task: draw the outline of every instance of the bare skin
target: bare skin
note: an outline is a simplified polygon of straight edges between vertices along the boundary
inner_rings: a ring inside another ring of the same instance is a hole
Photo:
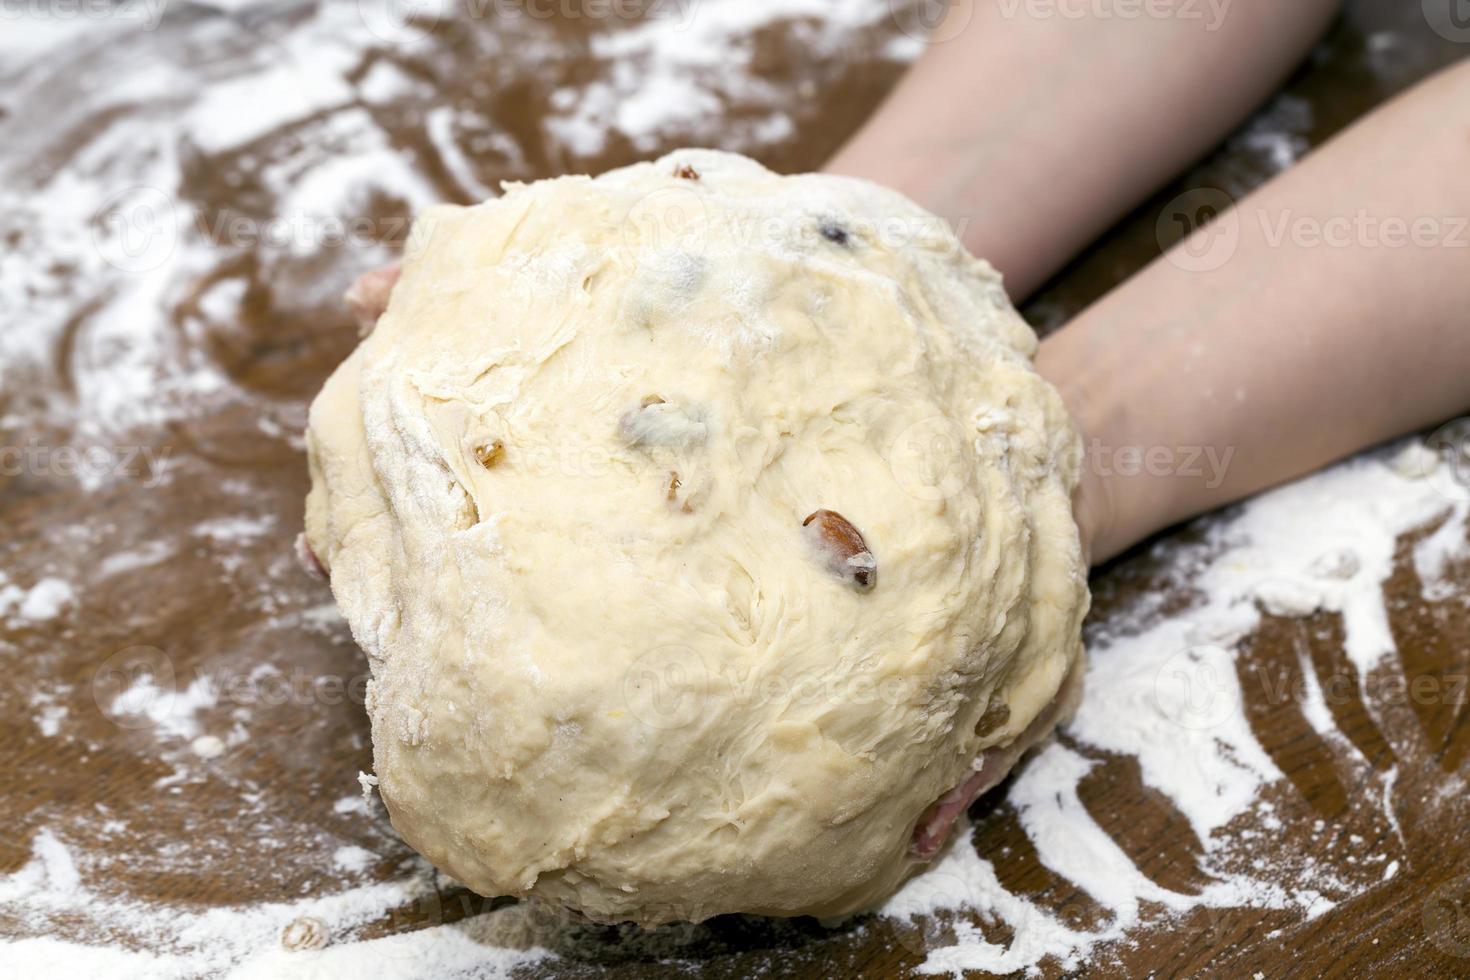
[[[1104,562],[1157,530],[1304,473],[1378,442],[1451,416],[1470,405],[1470,146],[1470,64],[1446,73],[1380,111],[1192,237],[1042,344],[1037,368],[1059,388],[1086,439],[1087,457],[1075,504],[1083,546],[1094,562]],[[1287,4],[1238,2],[1214,33],[1171,20],[1134,25],[1005,17],[1001,5],[981,7],[974,28],[932,49],[828,169],[894,185],[949,220],[970,249],[1001,268],[1014,295],[1025,296],[1112,219],[1218,138],[1281,79],[1337,8],[1335,0]],[[958,813],[1002,778],[1021,752],[992,759],[928,810],[915,829],[915,856],[938,853]]]
[[[1339,7],[1341,0],[1175,0],[1144,5],[1106,0],[958,0],[931,36],[929,48],[870,120],[827,165],[828,172],[858,176],[898,189],[951,223],[971,252],[989,259],[1004,275],[1013,298],[1023,298],[1112,222],[1221,139],[1272,91],[1305,54]]]
[[[1042,343],[1037,368],[1060,390],[1084,436],[1088,457],[1075,505],[1084,548],[1098,564],[1163,528],[1470,408],[1470,74],[1470,62],[1435,78],[1374,114],[1204,228]],[[834,159],[828,169],[893,185],[952,222],[966,244],[1005,272],[1013,295],[1024,296],[1111,221],[1236,124],[1298,60],[1337,7],[1337,0],[1234,0],[1214,30],[1184,19],[1032,18],[1004,13],[1007,4],[979,4],[971,24],[930,50],[865,128]],[[915,855],[926,858],[939,851],[959,811],[1001,779],[1023,750],[1006,745],[924,815],[915,831]],[[394,265],[363,277],[347,299],[366,331],[385,308],[399,269]]]
[[[1470,405],[1470,67],[1469,61],[1442,73],[1373,114],[1237,206],[1222,223],[1204,228],[1042,343],[1037,367],[1060,388],[1090,447],[1077,511],[1095,562],[1104,561],[1161,528],[1296,477],[1364,448],[1452,417]],[[1180,461],[1183,447],[1200,447],[1229,462],[1222,472],[1123,475],[1116,464],[1116,450],[1127,445]]]
[[[1426,83],[1368,118],[1194,235],[1041,344],[1037,368],[1057,385],[1084,435],[1088,456],[1075,507],[1084,547],[1098,564],[1166,526],[1296,477],[1378,442],[1442,421],[1470,408],[1470,65],[1469,61]],[[937,854],[960,811],[997,783],[1021,752],[993,760],[926,812],[915,832],[915,855]],[[1162,463],[1155,471],[1120,464],[1124,447]]]
[[[343,301],[358,323],[360,332],[363,336],[371,331],[387,308],[392,291],[401,273],[401,263],[393,263],[369,272],[359,277],[344,295]]]

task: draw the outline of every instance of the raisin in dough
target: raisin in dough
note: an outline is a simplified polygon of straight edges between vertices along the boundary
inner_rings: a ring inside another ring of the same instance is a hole
[[[1009,759],[1053,724],[1063,683],[1080,659],[1080,623],[1090,601],[1071,501],[1081,447],[1057,393],[1032,370],[1036,342],[989,265],[970,256],[942,223],[899,195],[861,181],[819,175],[779,176],[735,154],[684,151],[603,175],[507,186],[503,198],[473,207],[436,207],[419,218],[385,315],[328,382],[310,410],[307,538],[372,669],[368,701],[380,794],[405,841],[476,892],[537,897],[606,921],[698,920],[724,912],[837,916],[877,905],[936,847],[933,829],[996,777],[983,760]]]

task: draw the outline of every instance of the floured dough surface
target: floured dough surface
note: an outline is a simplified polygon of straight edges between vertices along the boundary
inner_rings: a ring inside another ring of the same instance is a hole
[[[1049,703],[1078,655],[1087,581],[1070,505],[1081,449],[1058,396],[1031,368],[1035,340],[988,265],[969,256],[943,224],[899,195],[860,181],[813,175],[779,177],[743,157],[683,150],[651,164],[521,186],[482,206],[433,208],[420,218],[387,312],[311,407],[307,537],[373,670],[368,699],[380,792],[401,835],[433,862],[481,893],[537,896],[601,919],[653,923],[733,912],[836,915],[874,906],[912,870],[911,837],[926,807],[965,781],[982,750],[1012,742]]]

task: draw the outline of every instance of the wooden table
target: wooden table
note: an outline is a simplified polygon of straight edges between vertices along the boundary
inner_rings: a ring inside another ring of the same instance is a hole
[[[78,423],[82,352],[98,329],[104,302],[79,282],[50,366],[0,390],[0,445],[147,447],[168,461],[163,475],[138,466],[89,490],[45,465],[0,477],[0,570],[15,584],[55,576],[73,584],[77,600],[57,618],[28,625],[12,619],[0,637],[7,678],[0,684],[0,817],[13,829],[0,840],[0,873],[22,867],[41,828],[60,828],[88,878],[142,902],[193,908],[295,899],[343,887],[332,854],[351,843],[378,856],[352,883],[402,876],[415,860],[381,814],[345,806],[371,762],[367,720],[360,705],[366,663],[331,610],[328,589],[302,575],[291,552],[308,483],[299,438],[306,404],[357,336],[334,296],[373,257],[351,249],[287,255],[264,246],[226,250],[163,307],[191,355],[207,359],[229,382],[191,411],[122,432]],[[382,48],[352,70],[359,78],[383,61],[425,87],[365,110],[437,197],[470,200],[469,184],[602,169],[692,142],[750,151],[778,170],[814,169],[863,118],[902,70],[880,54],[897,33],[888,21],[857,32],[846,49],[810,56],[790,23],[755,35],[753,66],[770,81],[766,96],[731,94],[725,111],[637,147],[619,136],[581,157],[540,127],[558,88],[600,71],[587,40],[607,25],[577,19],[517,25],[549,47],[515,45],[488,59],[480,43],[498,24],[443,22],[433,32],[431,58]],[[1398,765],[1402,874],[1306,924],[1294,913],[1241,910],[1207,912],[1098,954],[1087,972],[1102,976],[1470,976],[1470,806],[1460,781],[1470,772],[1470,724],[1463,699],[1384,713],[1382,729],[1358,701],[1340,709],[1338,727],[1377,770]],[[1160,253],[1154,225],[1164,203],[1192,185],[1244,191],[1271,172],[1259,134],[1291,132],[1314,144],[1425,74],[1470,50],[1430,31],[1417,2],[1356,1],[1265,118],[1131,216],[1028,305],[1030,319],[1049,330]],[[612,944],[591,960],[566,958],[532,972],[547,976],[903,976],[937,937],[876,919],[828,932],[813,923],[727,919],[706,926],[683,968],[658,963],[637,943]],[[1349,833],[1386,846],[1392,830],[1341,775],[1340,746],[1317,737],[1294,704],[1250,704],[1251,727],[1288,780],[1272,790],[1291,847],[1330,863]],[[1109,757],[1083,785],[1084,804],[1149,877],[1185,888],[1196,874],[1190,828],[1142,779],[1129,757]],[[1407,678],[1462,679],[1470,662],[1470,570],[1460,569],[1463,591],[1429,601],[1404,560],[1386,591]],[[227,153],[185,148],[180,192],[209,213],[268,216],[277,205],[258,178],[263,167],[314,153],[310,118]],[[1011,890],[1084,921],[1094,912],[1071,884],[1043,867],[1000,791],[972,809],[977,843]],[[1240,671],[1294,670],[1301,647],[1323,675],[1343,669],[1337,617],[1322,612],[1306,619],[1269,619],[1241,646]],[[198,677],[211,676],[216,691],[166,738],[113,709],[115,696],[145,668],[186,698]],[[187,58],[171,40],[199,27],[186,10],[176,25],[64,67],[122,81],[156,61]],[[1139,552],[1096,574],[1095,627],[1142,594],[1177,588],[1160,578],[1157,556]],[[480,914],[493,904],[453,889],[361,931],[369,936]],[[92,132],[147,105],[60,115],[54,141],[30,159],[58,164]],[[3,909],[0,935],[55,933],[85,942],[145,943],[139,936],[100,935],[84,915],[57,922]],[[423,110],[440,104],[461,110],[450,137],[464,156],[456,164],[429,135]],[[228,276],[246,283],[235,315],[218,320],[200,297]],[[750,124],[768,112],[773,91],[795,126],[764,139]],[[404,200],[363,201],[380,218],[408,212]],[[221,737],[220,755],[192,738]],[[1305,126],[1281,117],[1308,109]]]

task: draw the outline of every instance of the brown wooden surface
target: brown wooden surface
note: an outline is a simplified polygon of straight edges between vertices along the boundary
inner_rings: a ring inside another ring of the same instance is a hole
[[[0,476],[0,570],[23,584],[53,573],[77,586],[79,602],[56,621],[1,634],[0,793],[0,873],[21,867],[40,828],[63,827],[86,876],[116,894],[192,908],[294,899],[401,874],[413,859],[382,816],[333,810],[371,765],[367,722],[360,704],[365,665],[342,625],[322,616],[329,592],[300,573],[291,552],[308,480],[299,444],[277,433],[300,431],[307,401],[357,338],[333,297],[370,259],[347,252],[286,258],[245,250],[200,277],[246,272],[253,280],[238,322],[194,324],[190,341],[226,371],[235,389],[196,414],[110,442],[166,450],[172,470],[162,483],[128,478],[89,492],[52,473]],[[1290,850],[1340,868],[1354,848],[1399,855],[1402,872],[1307,924],[1295,912],[1205,911],[1098,953],[1083,972],[1104,976],[1470,976],[1469,725],[1463,696],[1395,706],[1336,705],[1337,725],[1377,773],[1396,764],[1399,841],[1336,744],[1307,725],[1297,704],[1260,697],[1262,672],[1295,671],[1302,648],[1322,678],[1347,670],[1338,618],[1325,612],[1304,620],[1269,619],[1242,646],[1240,673],[1253,730],[1288,780],[1271,790]],[[730,919],[704,926],[676,965],[657,962],[667,951],[611,931],[584,930],[575,952],[532,973],[548,976],[892,976],[905,974],[945,932],[869,918],[831,932],[813,923]],[[568,157],[537,126],[554,88],[592,72],[584,51],[588,32],[615,28],[584,20],[518,26],[556,43],[559,60],[528,50],[525,63],[479,57],[475,33],[500,29],[495,23],[444,23],[431,55],[402,64],[433,87],[432,101],[455,104],[519,144],[523,164],[478,148],[467,125],[457,134],[482,183],[604,168],[651,154],[615,139],[596,159]],[[1399,89],[1467,52],[1429,30],[1417,1],[1360,0],[1287,88],[1313,112],[1306,138],[1319,142]],[[901,68],[875,54],[897,32],[883,23],[843,53],[812,59],[789,30],[758,35],[756,65],[787,98],[797,131],[777,143],[736,145],[781,170],[813,169],[871,109]],[[1154,222],[1163,204],[1189,185],[1247,189],[1268,172],[1254,143],[1239,138],[1140,210],[1029,305],[1031,319],[1049,329],[1159,253]],[[1133,759],[1106,757],[1081,788],[1086,807],[1149,877],[1176,889],[1198,884],[1197,839],[1166,798],[1143,785]],[[1404,675],[1447,682],[1470,671],[1470,570],[1459,569],[1460,594],[1429,602],[1405,559],[1387,589]],[[248,735],[216,759],[201,760],[104,710],[139,664],[172,670],[178,689],[207,673],[228,693],[196,717],[203,733]],[[1000,789],[973,808],[977,843],[1007,886],[1078,924],[1097,920],[1101,910],[1041,864]],[[250,180],[260,156],[305,152],[280,132],[245,153],[200,158],[181,192],[208,208],[267,215],[274,204]],[[53,373],[0,392],[0,445],[81,440],[70,425],[36,406],[68,388],[73,337],[58,348]],[[1169,590],[1153,555],[1135,555],[1096,576],[1095,629]],[[405,155],[446,199],[465,196],[423,135],[424,102],[374,109]],[[480,913],[492,903],[450,890],[362,931],[365,937]],[[55,931],[82,942],[137,942],[137,937],[99,935],[85,918],[59,925],[4,913],[0,935]],[[170,53],[168,31],[141,39],[94,70],[139,71]],[[733,99],[727,114],[659,142],[720,145],[728,122],[758,111]],[[241,540],[201,534],[200,524],[220,516],[263,518],[263,533]],[[354,843],[381,856],[360,876],[333,869],[332,853]],[[102,558],[153,546],[163,558],[147,566],[105,575]],[[57,736],[44,736],[33,718],[42,702],[66,707]],[[79,288],[73,335],[89,331],[90,298]],[[183,299],[169,312],[181,329],[200,316]],[[605,938],[597,956],[585,956],[588,932]],[[377,200],[370,207],[390,216],[403,202]]]

